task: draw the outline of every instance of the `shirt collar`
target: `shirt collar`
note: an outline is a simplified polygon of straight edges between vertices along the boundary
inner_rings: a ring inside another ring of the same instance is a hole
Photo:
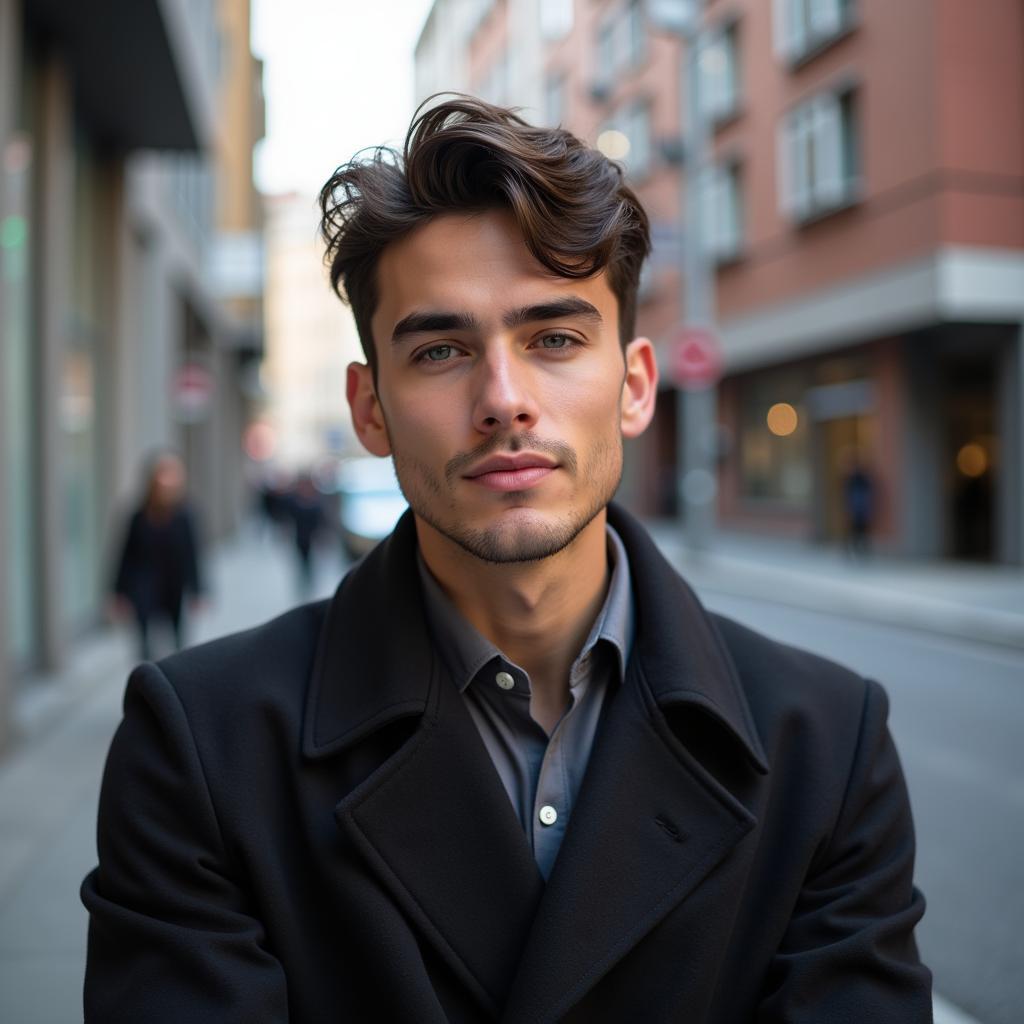
[[[496,658],[518,669],[501,651],[470,624],[447,596],[417,550],[417,567],[423,591],[427,623],[438,651],[460,691],[464,692],[482,668]],[[628,557],[621,539],[615,529],[607,525],[607,550],[612,569],[610,582],[605,600],[574,663],[573,668],[602,640],[611,644],[617,655],[617,677],[620,684],[624,678],[634,633],[634,614]]]

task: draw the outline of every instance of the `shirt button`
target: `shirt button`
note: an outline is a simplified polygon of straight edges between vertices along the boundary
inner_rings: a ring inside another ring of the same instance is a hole
[[[539,818],[542,824],[546,826],[553,825],[557,819],[557,811],[553,806],[545,805],[539,810]]]
[[[495,680],[498,686],[503,690],[511,690],[515,684],[514,679],[511,674],[503,671],[497,673]]]

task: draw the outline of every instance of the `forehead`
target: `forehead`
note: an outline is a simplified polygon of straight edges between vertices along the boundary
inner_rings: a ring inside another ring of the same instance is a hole
[[[512,215],[499,210],[473,214],[449,214],[436,217],[385,249],[378,264],[378,305],[372,321],[376,340],[389,338],[396,323],[415,310],[469,311],[482,321],[499,318],[503,310],[570,293],[586,299],[599,309],[606,324],[616,324],[617,302],[604,272],[582,279],[562,277],[551,273],[529,251]]]

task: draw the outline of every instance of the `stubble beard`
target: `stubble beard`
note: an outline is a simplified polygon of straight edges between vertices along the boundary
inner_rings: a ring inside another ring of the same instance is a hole
[[[413,512],[426,523],[471,556],[491,564],[508,564],[536,562],[553,556],[568,548],[610,502],[621,480],[623,446],[617,430],[614,439],[605,439],[591,448],[585,465],[579,466],[574,452],[568,446],[545,441],[528,434],[505,438],[492,438],[471,452],[461,454],[449,461],[443,479],[423,463],[393,447],[394,466],[400,487]],[[589,501],[577,508],[571,508],[551,521],[538,515],[529,515],[530,490],[497,495],[511,506],[525,506],[522,514],[502,518],[491,526],[476,528],[460,523],[458,505],[453,492],[456,486],[464,485],[460,470],[497,451],[516,451],[524,448],[552,453],[559,461],[559,472],[568,473],[573,480],[595,481],[595,487]]]

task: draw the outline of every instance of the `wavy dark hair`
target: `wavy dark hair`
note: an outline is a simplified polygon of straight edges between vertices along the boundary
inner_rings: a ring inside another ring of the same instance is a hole
[[[336,170],[320,191],[321,230],[332,289],[352,308],[364,353],[376,379],[377,359],[370,323],[379,299],[376,268],[384,248],[438,215],[502,209],[512,212],[531,254],[547,269],[562,277],[585,278],[607,269],[609,284],[618,301],[620,337],[624,346],[634,335],[639,272],[651,246],[648,218],[634,192],[626,185],[621,167],[564,129],[532,127],[512,109],[492,105],[474,97],[457,94],[431,107],[432,96],[416,111],[401,154],[385,146],[362,152]]]

